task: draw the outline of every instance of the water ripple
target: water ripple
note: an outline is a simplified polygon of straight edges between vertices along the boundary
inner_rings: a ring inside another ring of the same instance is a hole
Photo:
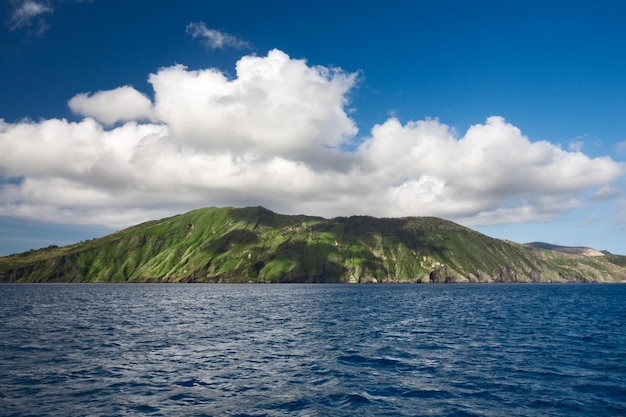
[[[466,285],[434,286],[387,285],[365,286],[323,285],[106,285],[0,285],[0,414],[9,416],[82,415],[301,416],[589,416],[626,416],[626,285]]]

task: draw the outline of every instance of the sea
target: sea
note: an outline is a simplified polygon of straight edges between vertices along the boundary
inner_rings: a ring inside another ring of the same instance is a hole
[[[385,284],[357,285],[287,284],[1,284],[0,289],[0,416],[626,416],[626,284],[468,284],[413,285]]]

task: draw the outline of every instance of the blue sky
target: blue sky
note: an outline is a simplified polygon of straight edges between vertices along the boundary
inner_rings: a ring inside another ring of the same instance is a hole
[[[589,246],[626,255],[626,179],[626,54],[626,7],[615,1],[435,1],[302,1],[212,1],[14,0],[1,6],[0,57],[0,255],[93,238],[144,220],[163,217],[199,207],[262,205],[279,212],[331,216],[357,214],[381,216],[432,215],[451,219],[492,236],[520,242],[543,241],[557,244]]]

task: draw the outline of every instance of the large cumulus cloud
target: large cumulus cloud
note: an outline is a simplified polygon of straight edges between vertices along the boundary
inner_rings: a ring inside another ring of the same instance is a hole
[[[545,219],[560,211],[568,210],[577,205],[578,195],[584,190],[609,183],[623,172],[623,167],[609,158],[590,158],[579,152],[568,152],[546,141],[532,142],[515,127],[499,116],[491,116],[484,123],[471,126],[463,137],[459,138],[446,126],[435,120],[410,122],[403,126],[394,118],[374,128],[371,137],[361,148],[363,159],[369,168],[367,172],[377,172],[381,181],[388,181],[388,212],[403,216],[408,212],[423,214],[433,213],[474,223],[512,222]]]
[[[578,151],[566,151],[546,141],[532,142],[517,128],[496,115],[472,127],[462,137],[437,119],[404,123],[392,118],[374,127],[360,138],[355,122],[349,115],[349,93],[358,81],[358,74],[308,64],[275,49],[264,56],[246,56],[238,61],[233,79],[217,69],[191,71],[180,65],[163,68],[148,77],[154,91],[151,98],[128,86],[92,94],[77,94],[68,105],[84,119],[75,122],[58,119],[0,124],[0,214],[53,221],[99,224],[118,227],[204,205],[262,205],[286,213],[304,213],[328,216],[358,214],[385,216],[431,215],[458,220],[471,225],[546,219],[581,205],[585,194],[610,188],[611,181],[623,174],[623,167],[609,158],[591,158]],[[343,146],[359,140],[360,146]]]
[[[222,72],[212,69],[197,71],[189,71],[181,65],[163,69],[149,78],[155,93],[154,111],[157,118],[168,125],[175,140],[180,144],[208,154],[227,152],[261,158],[276,157],[298,160],[319,159],[320,154],[327,156],[326,148],[336,147],[357,132],[354,122],[345,114],[346,94],[355,83],[356,75],[319,67],[309,67],[304,61],[292,59],[281,51],[273,50],[265,57],[246,56],[236,64],[237,77],[230,81]]]

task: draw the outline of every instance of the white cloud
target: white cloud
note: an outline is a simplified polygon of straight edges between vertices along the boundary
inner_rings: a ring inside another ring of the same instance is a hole
[[[614,151],[619,152],[617,153],[622,153],[626,154],[626,140],[624,141],[622,141],[615,143],[613,147]]]
[[[48,18],[59,8],[65,3],[69,2],[80,3],[91,3],[93,0],[5,0],[8,4],[9,16],[7,20],[8,29],[12,31],[23,30],[32,35],[42,35],[49,29]]]
[[[472,127],[462,136],[438,120],[414,121],[402,124],[395,117],[375,126],[354,152],[341,151],[341,144],[354,142],[358,131],[348,112],[348,94],[357,81],[358,74],[314,66],[273,49],[265,57],[245,56],[238,62],[233,80],[214,69],[191,71],[179,65],[161,69],[148,78],[155,92],[152,100],[129,87],[73,97],[69,107],[86,118],[79,122],[54,119],[36,122],[0,123],[0,177],[23,179],[0,184],[0,214],[62,222],[89,223],[120,227],[197,207],[215,205],[264,205],[279,212],[316,214],[326,216],[365,214],[384,216],[434,215],[473,225],[544,220],[593,201],[583,195],[606,196],[612,181],[624,173],[624,167],[609,158],[590,158],[580,152],[567,151],[546,141],[532,142],[517,128],[496,115]]]
[[[576,141],[573,141],[568,144],[568,148],[572,151],[581,152],[584,146],[584,141],[580,140]]]
[[[36,28],[36,32],[42,32],[46,30],[47,26],[44,20],[41,19],[42,16],[53,12],[53,10],[49,3],[45,1],[25,0],[23,1],[15,1],[14,0],[10,18],[10,30],[16,30],[28,26],[32,26]]]
[[[82,93],[75,96],[68,103],[70,108],[74,113],[93,118],[106,125],[111,125],[117,122],[135,120],[150,119],[152,114],[152,104],[149,98],[130,86],[124,86],[111,90],[98,92],[94,94]]]
[[[276,156],[306,161],[316,160],[320,163],[341,156],[337,153],[329,152],[328,148],[337,147],[345,140],[354,136],[357,132],[354,122],[345,114],[346,94],[355,83],[356,75],[319,67],[308,67],[305,61],[292,59],[281,51],[271,50],[266,57],[247,56],[241,59],[236,66],[237,78],[231,81],[216,70],[189,71],[181,65],[163,69],[149,78],[155,92],[155,116],[169,126],[172,133],[180,143],[197,150],[212,153],[229,152],[233,154],[259,158],[272,158]]]
[[[499,222],[505,208],[508,214],[526,206],[533,207],[518,212],[519,221],[541,218],[548,214],[570,209],[569,198],[586,189],[607,183],[623,173],[623,167],[608,158],[591,159],[578,152],[567,152],[545,141],[533,142],[521,134],[519,129],[507,123],[500,117],[490,117],[485,124],[471,126],[463,137],[457,139],[449,128],[435,120],[410,122],[403,126],[393,118],[373,129],[371,138],[360,149],[371,171],[377,172],[395,187],[390,212],[400,215],[407,214],[406,206],[397,202],[402,201],[413,209],[414,214],[427,214],[432,213],[463,220],[467,223],[480,223]],[[547,197],[565,199],[560,204],[548,203]],[[424,190],[432,198],[423,198]],[[416,183],[422,185],[416,190]]]
[[[195,39],[200,39],[203,45],[208,49],[223,49],[228,48],[241,49],[250,47],[249,43],[233,35],[228,34],[215,29],[209,29],[204,22],[192,22],[186,26],[186,32]]]
[[[604,201],[614,199],[622,194],[621,190],[617,187],[606,185],[597,190],[593,194],[590,198],[593,201]]]

